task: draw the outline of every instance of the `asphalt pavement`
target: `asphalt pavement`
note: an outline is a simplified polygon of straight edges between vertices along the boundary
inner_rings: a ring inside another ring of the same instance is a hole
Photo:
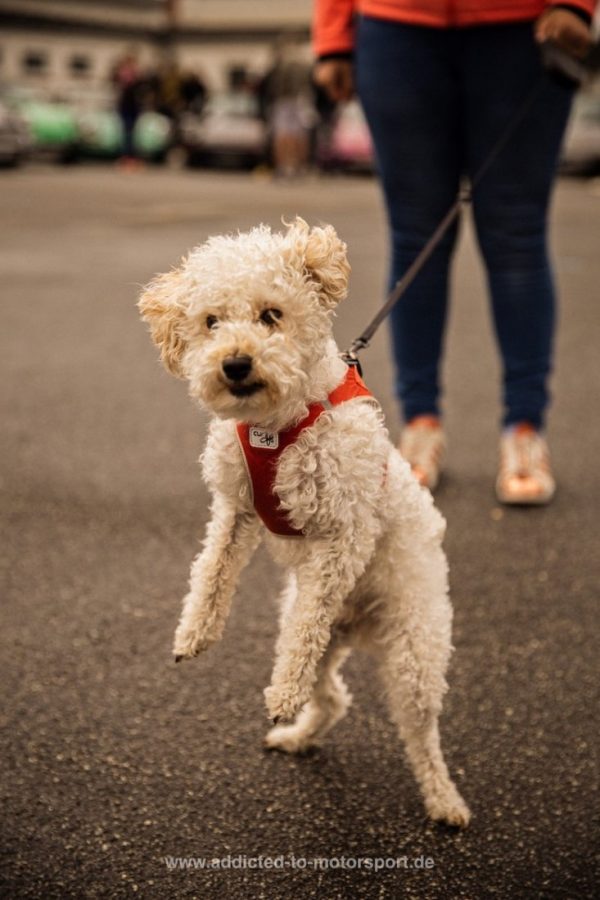
[[[498,370],[483,277],[469,227],[465,228],[456,262],[445,374],[449,469],[436,497],[448,521],[455,646],[441,731],[449,766],[474,814],[470,829],[460,834],[429,824],[380,696],[372,662],[355,654],[344,670],[355,700],[349,715],[314,753],[298,759],[264,752],[260,744],[268,725],[262,693],[269,680],[276,629],[274,598],[282,577],[261,550],[244,574],[224,640],[195,662],[175,667],[169,651],[189,568],[207,520],[207,499],[197,463],[208,421],[189,401],[184,384],[163,373],[135,307],[139,286],[211,234],[301,215],[310,222],[332,222],[348,244],[353,271],[350,298],[339,307],[336,329],[342,345],[358,333],[382,300],[387,237],[378,188],[373,180],[337,178],[282,184],[251,175],[152,170],[131,174],[100,166],[66,168],[35,167],[0,173],[0,363],[2,367],[1,470],[2,568],[1,896],[9,898],[314,898],[567,898],[598,897],[598,642],[600,451],[599,387],[600,184],[561,182],[553,211],[555,255],[562,299],[550,439],[560,491],[551,507],[537,510],[500,510],[493,495],[498,435]],[[364,356],[366,380],[383,404],[392,436],[399,434],[385,329]]]

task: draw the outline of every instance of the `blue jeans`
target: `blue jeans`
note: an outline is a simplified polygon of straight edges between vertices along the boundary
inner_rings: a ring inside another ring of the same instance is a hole
[[[462,175],[473,176],[542,73],[539,51],[534,42],[531,22],[456,29],[437,29],[406,25],[364,17],[359,20],[356,61],[357,88],[373,137],[388,213],[391,238],[390,288],[402,276],[456,197]],[[525,420],[541,428],[549,398],[548,389],[555,319],[555,295],[547,245],[547,210],[559,148],[569,112],[572,91],[548,79],[534,105],[474,191],[473,210],[476,231],[487,274],[496,333],[503,362],[505,425]],[[397,391],[406,420],[420,414],[439,414],[439,371],[447,306],[448,272],[458,230],[455,225],[392,312],[391,327],[397,371]]]

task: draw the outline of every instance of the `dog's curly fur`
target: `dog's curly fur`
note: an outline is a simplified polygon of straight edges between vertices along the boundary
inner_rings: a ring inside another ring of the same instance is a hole
[[[157,277],[143,292],[138,305],[168,370],[188,381],[191,395],[214,414],[202,462],[204,477],[213,494],[212,514],[203,551],[195,558],[174,645],[175,658],[192,658],[221,638],[240,571],[262,538],[290,574],[281,601],[281,625],[272,680],[265,692],[268,711],[277,724],[266,736],[266,746],[290,752],[302,751],[317,741],[346,713],[351,699],[338,671],[352,647],[362,648],[375,656],[389,705],[431,818],[465,826],[471,814],[449,776],[440,746],[438,724],[451,645],[451,609],[447,594],[447,563],[441,544],[446,526],[429,493],[418,485],[404,460],[390,442],[378,408],[369,399],[357,398],[328,410],[281,455],[274,487],[290,523],[304,535],[287,539],[268,532],[255,514],[242,454],[236,438],[236,421],[278,432],[302,420],[310,404],[321,401],[341,382],[346,369],[332,337],[331,312],[346,293],[349,270],[345,247],[331,226],[310,228],[299,218],[281,235],[261,226],[241,235],[213,237],[191,252],[177,270]],[[224,372],[223,361],[243,355],[251,359],[251,369],[241,387]]]

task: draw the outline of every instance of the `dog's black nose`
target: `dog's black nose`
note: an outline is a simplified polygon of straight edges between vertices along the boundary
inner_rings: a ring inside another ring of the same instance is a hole
[[[227,378],[236,382],[243,381],[249,374],[252,368],[252,358],[247,355],[239,355],[225,358],[222,363],[222,369]]]

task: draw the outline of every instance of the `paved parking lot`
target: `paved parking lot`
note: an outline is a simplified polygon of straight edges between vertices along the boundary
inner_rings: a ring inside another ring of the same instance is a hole
[[[353,269],[351,298],[338,309],[337,333],[343,345],[358,333],[380,302],[385,268],[385,228],[377,188],[373,180],[331,179],[284,185],[249,176],[148,170],[134,176],[95,166],[68,170],[34,167],[0,174],[0,245],[2,404],[1,452],[2,582],[2,896],[14,898],[348,898],[591,898],[597,895],[597,734],[600,453],[599,390],[600,188],[592,183],[561,183],[555,207],[555,250],[563,300],[550,437],[560,489],[552,508],[501,511],[493,497],[497,444],[497,367],[482,276],[469,231],[465,229],[455,272],[446,372],[449,470],[437,497],[449,524],[447,540],[455,614],[455,648],[442,730],[449,765],[475,815],[469,831],[457,835],[425,823],[417,793],[380,699],[371,662],[356,655],[345,668],[356,704],[318,751],[299,760],[263,753],[260,740],[268,726],[261,694],[269,679],[276,625],[273,601],[281,577],[260,551],[243,579],[223,642],[195,663],[174,667],[169,648],[189,568],[206,520],[207,500],[196,463],[207,421],[189,402],[184,385],[163,373],[134,306],[139,286],[210,234],[293,217],[333,222],[349,245]],[[398,434],[385,332],[364,357],[366,380],[384,404],[391,433]],[[226,859],[227,870],[178,867],[186,859]],[[249,868],[261,854],[276,868]]]

